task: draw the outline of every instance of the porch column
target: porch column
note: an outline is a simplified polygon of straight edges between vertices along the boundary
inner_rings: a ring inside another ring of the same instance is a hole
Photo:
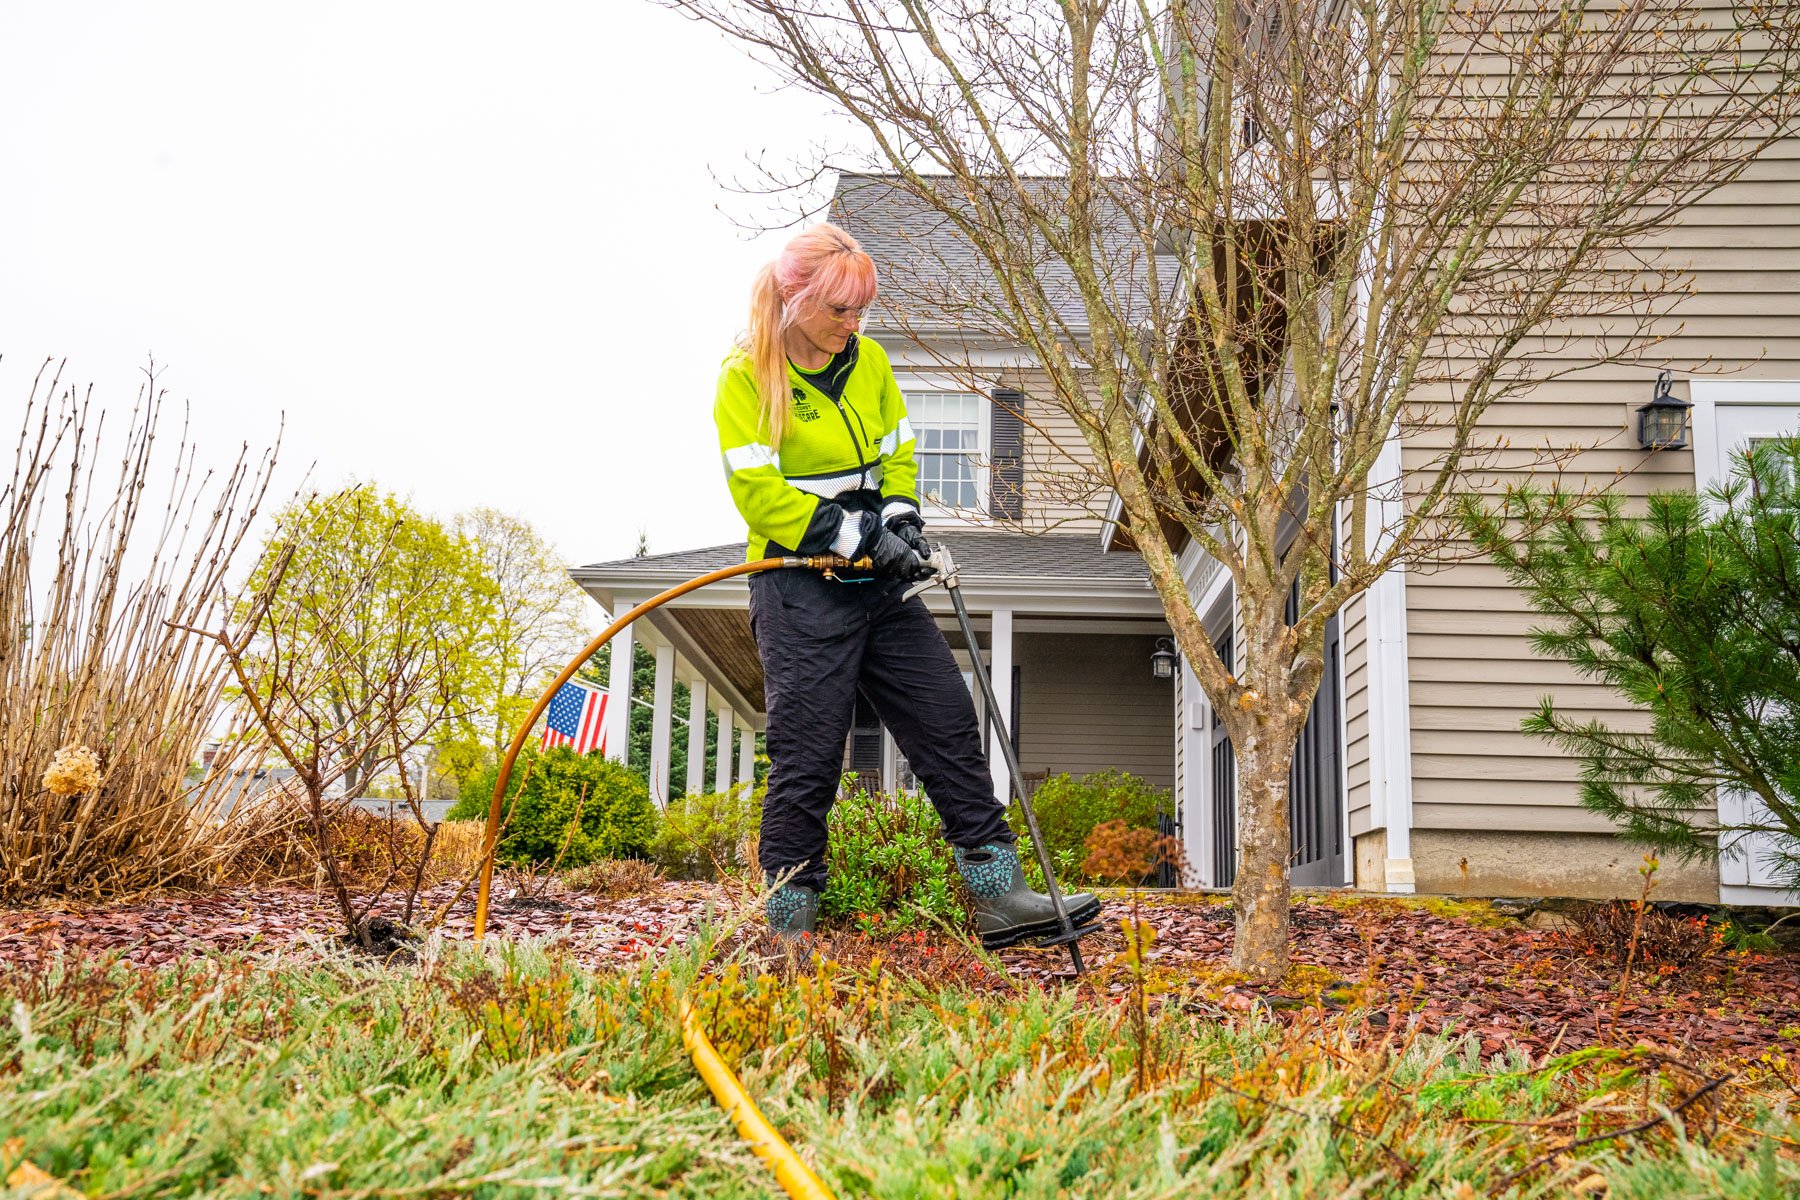
[[[697,795],[704,792],[706,735],[708,720],[707,698],[708,684],[703,678],[690,682],[690,701],[688,712],[687,774],[685,786],[686,795]]]
[[[991,631],[990,676],[1000,719],[1010,728],[1013,699],[1012,679],[1013,667],[1013,610],[996,608],[992,613]],[[1004,804],[1008,803],[1013,787],[1000,735],[990,727],[988,746],[991,777],[996,796]],[[978,653],[978,647],[971,650]]]
[[[720,793],[728,791],[732,783],[733,731],[733,713],[728,704],[722,703],[717,706],[718,726],[714,791]]]
[[[755,779],[754,767],[755,741],[755,730],[746,722],[740,729],[740,741],[738,779],[754,788]]]
[[[612,638],[608,701],[604,719],[605,727],[606,757],[624,765],[628,760],[630,735],[631,689],[635,646],[632,627],[628,625]]]
[[[655,673],[653,699],[652,739],[650,761],[650,790],[652,798],[659,808],[666,808],[669,798],[670,771],[672,752],[672,714],[675,650],[673,644],[663,643],[655,648]]]

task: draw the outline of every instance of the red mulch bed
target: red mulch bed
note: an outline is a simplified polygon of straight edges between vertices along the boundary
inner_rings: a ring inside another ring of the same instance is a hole
[[[1640,966],[1621,1001],[1618,968],[1585,951],[1573,934],[1535,931],[1509,921],[1493,927],[1374,898],[1297,903],[1293,912],[1294,960],[1359,987],[1375,1020],[1403,1025],[1415,1017],[1428,1033],[1450,1027],[1478,1038],[1484,1055],[1515,1047],[1533,1058],[1594,1044],[1648,1042],[1670,1052],[1720,1061],[1743,1061],[1775,1048],[1792,1054],[1800,1045],[1800,955],[1716,953],[1675,974]],[[327,942],[338,933],[333,907],[311,891],[244,888],[201,897],[166,897],[138,903],[65,910],[0,910],[0,963],[28,964],[60,952],[117,952],[134,965],[158,966],[195,953],[300,950]],[[684,938],[719,892],[708,885],[672,884],[622,901],[567,894],[540,908],[497,899],[489,930],[504,936],[553,936],[585,967],[616,966]],[[1231,986],[1220,979],[1230,963],[1231,913],[1227,905],[1146,898],[1140,914],[1158,931],[1151,960],[1159,997],[1226,1012],[1269,1007],[1277,1014],[1316,998]],[[820,948],[833,957],[861,963],[878,954],[891,970],[998,991],[1024,983],[1058,987],[1071,977],[1066,950],[1012,950],[1001,953],[1010,980],[984,968],[976,957],[943,936],[872,942],[850,934],[822,937]],[[1100,932],[1081,943],[1091,972],[1080,986],[1101,1002],[1119,998],[1127,984],[1110,963],[1123,946],[1118,921],[1130,913],[1127,902],[1109,903]],[[446,921],[445,937],[465,941],[472,933],[473,902],[465,896]],[[447,899],[454,888],[444,884],[424,896],[427,910]],[[760,946],[763,935],[747,930],[745,941]]]
[[[1293,910],[1293,962],[1320,966],[1366,995],[1370,1011],[1403,1022],[1414,1013],[1427,1033],[1452,1028],[1479,1038],[1484,1056],[1514,1047],[1536,1058],[1599,1043],[1630,1045],[1643,1040],[1667,1051],[1722,1061],[1750,1060],[1773,1048],[1792,1055],[1800,1046],[1800,955],[1717,952],[1674,974],[1639,962],[1620,1001],[1620,968],[1587,951],[1578,934],[1534,930],[1509,920],[1490,926],[1374,898],[1362,901],[1296,904]],[[1229,964],[1233,914],[1227,905],[1145,903],[1142,913],[1158,930],[1151,959],[1178,978],[1183,972],[1216,973]],[[1119,952],[1124,944],[1116,921],[1129,907],[1119,902],[1108,906],[1113,928],[1083,941],[1090,962]],[[1268,996],[1275,1001],[1314,1002],[1314,996]],[[1039,969],[1066,972],[1066,956]],[[1221,1000],[1250,991],[1226,988]]]
[[[313,890],[243,887],[203,896],[166,896],[135,903],[61,909],[0,910],[0,962],[30,963],[59,950],[120,953],[135,966],[162,966],[186,955],[214,952],[266,952],[299,949],[335,939],[343,930],[334,902]],[[496,892],[488,927],[490,935],[556,937],[567,941],[577,960],[591,968],[618,964],[690,931],[716,892],[705,885],[661,884],[653,894],[611,901],[564,893],[538,905]],[[471,893],[452,908],[443,927],[446,939],[464,941],[472,938],[474,901]],[[422,892],[414,920],[419,923],[458,890],[455,884],[442,884]],[[376,911],[397,918],[403,898],[385,901]]]

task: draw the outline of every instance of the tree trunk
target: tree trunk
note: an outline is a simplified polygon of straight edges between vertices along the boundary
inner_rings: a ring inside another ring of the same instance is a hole
[[[1261,982],[1272,982],[1284,976],[1289,963],[1289,859],[1290,855],[1289,780],[1292,740],[1285,754],[1267,740],[1253,739],[1251,752],[1238,754],[1237,834],[1238,838],[1238,864],[1233,890],[1235,925],[1232,965]]]
[[[1245,639],[1244,682],[1246,688],[1237,699],[1238,712],[1226,714],[1226,725],[1233,739],[1237,770],[1237,812],[1238,865],[1233,890],[1235,926],[1232,966],[1261,982],[1275,982],[1287,972],[1288,961],[1291,831],[1289,803],[1292,760],[1312,699],[1302,704],[1291,696],[1302,672],[1283,643],[1287,633],[1283,601],[1246,587],[1240,598],[1240,615]],[[1270,585],[1259,590],[1270,594],[1278,590]]]

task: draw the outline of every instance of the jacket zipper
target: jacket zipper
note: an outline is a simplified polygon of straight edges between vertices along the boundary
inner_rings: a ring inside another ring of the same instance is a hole
[[[870,484],[868,471],[871,464],[865,460],[862,447],[858,442],[843,401],[841,397],[834,401],[857,456],[859,465],[859,481],[866,489]]]

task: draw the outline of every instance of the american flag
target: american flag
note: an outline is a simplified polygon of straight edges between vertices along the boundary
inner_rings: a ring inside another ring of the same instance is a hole
[[[598,749],[604,754],[605,746],[604,717],[608,693],[571,681],[563,685],[554,696],[546,712],[546,724],[541,744],[544,749],[570,745],[578,755]]]

